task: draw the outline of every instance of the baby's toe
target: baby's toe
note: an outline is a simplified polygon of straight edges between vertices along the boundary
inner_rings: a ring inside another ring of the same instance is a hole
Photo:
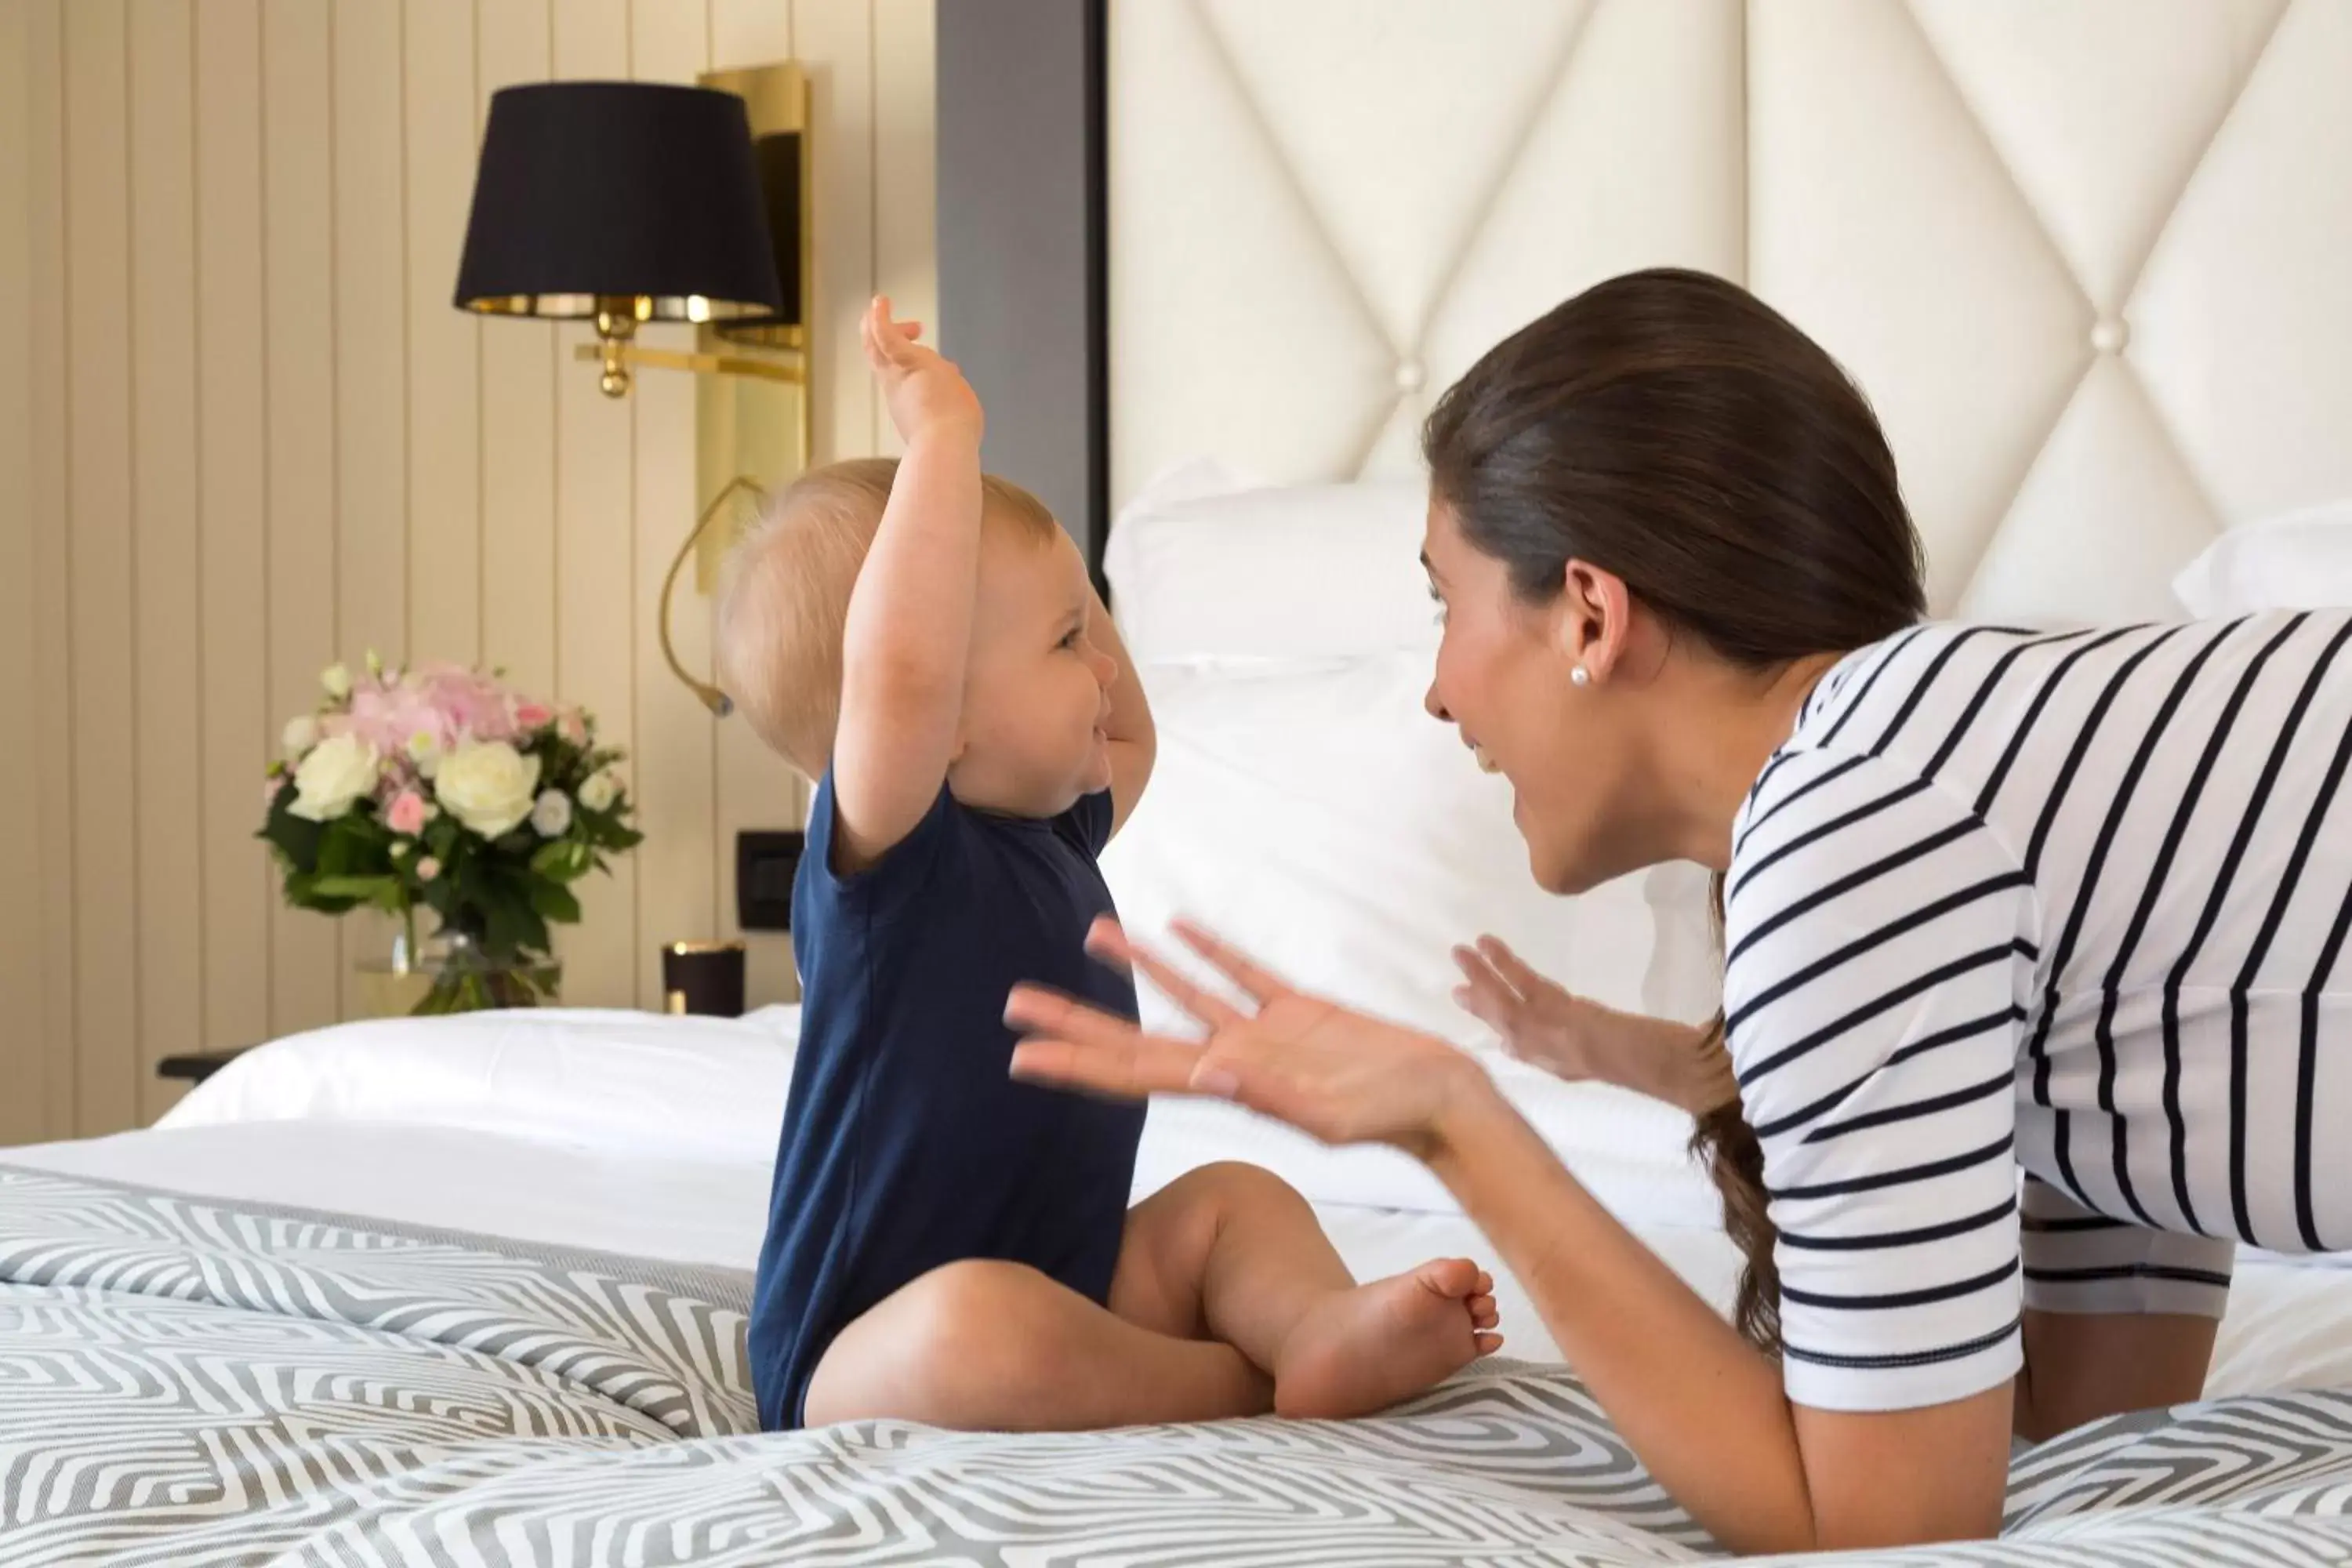
[[[1441,1258],[1425,1263],[1415,1272],[1424,1286],[1442,1296],[1465,1300],[1479,1293],[1482,1276],[1473,1262],[1463,1258]]]

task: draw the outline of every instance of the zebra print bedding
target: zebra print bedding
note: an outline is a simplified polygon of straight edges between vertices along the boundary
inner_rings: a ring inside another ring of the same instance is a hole
[[[131,1564],[1081,1563],[1523,1563],[1616,1568],[1714,1556],[1710,1542],[1643,1472],[1572,1377],[1561,1369],[1491,1363],[1382,1418],[1349,1424],[1256,1421],[1069,1436],[970,1436],[884,1422],[782,1436],[756,1434],[741,1351],[746,1277],[0,1168],[0,1567],[97,1561]],[[2023,1455],[2015,1467],[2004,1539],[1879,1555],[1901,1564],[2352,1563],[2352,1391],[2231,1400],[2102,1422]]]

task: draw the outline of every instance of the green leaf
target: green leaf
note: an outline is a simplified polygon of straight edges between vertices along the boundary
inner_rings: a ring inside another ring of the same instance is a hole
[[[284,890],[286,900],[292,907],[333,915],[340,915],[357,906],[358,900],[346,896],[321,892],[318,885],[320,879],[313,873],[297,871],[288,877]]]
[[[377,817],[372,804],[363,803],[353,807],[334,824],[335,828],[362,847],[387,851],[394,837],[388,826]]]
[[[488,954],[501,959],[533,945],[531,939],[535,932],[539,937],[538,947],[545,946],[545,926],[526,903],[509,897],[495,897],[483,900],[484,929],[482,945]]]
[[[599,849],[626,850],[641,841],[641,837],[621,821],[617,810],[613,814],[591,814],[585,820],[585,838]]]
[[[382,875],[322,875],[314,881],[313,890],[321,896],[374,902],[387,891],[397,892],[399,885],[397,879]]]
[[[560,923],[577,923],[582,918],[581,906],[572,893],[560,883],[543,880],[533,883],[530,893],[530,908],[546,921]]]
[[[289,809],[298,794],[290,783],[280,788],[271,802],[264,826],[257,836],[276,847],[292,867],[301,870],[316,870],[325,829],[321,825],[293,816]]]
[[[329,877],[377,877],[389,871],[389,838],[379,840],[371,836],[364,819],[352,814],[328,824],[318,851],[317,869]]]
[[[565,838],[548,842],[533,854],[529,867],[535,875],[559,882],[568,882],[581,877],[588,869],[585,847],[574,839]]]

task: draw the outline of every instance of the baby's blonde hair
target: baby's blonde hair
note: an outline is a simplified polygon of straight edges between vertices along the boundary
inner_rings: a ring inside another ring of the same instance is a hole
[[[852,592],[887,503],[898,466],[896,458],[872,458],[840,461],[812,470],[775,497],[730,553],[716,609],[717,681],[763,742],[810,779],[821,776],[829,762],[839,718],[845,617]],[[1004,522],[1043,543],[1059,531],[1052,513],[1031,492],[994,475],[983,476],[984,519]]]

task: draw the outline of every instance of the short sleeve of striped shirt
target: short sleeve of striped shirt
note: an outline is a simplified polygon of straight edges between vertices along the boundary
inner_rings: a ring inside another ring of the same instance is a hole
[[[1746,1114],[1760,1138],[1780,1277],[1785,1385],[1791,1401],[1816,1408],[1878,1412],[1961,1399],[2007,1382],[2021,1366],[2020,1234],[2014,1139],[2018,1030],[2040,915],[2029,881],[2010,849],[1964,805],[1903,768],[1866,754],[1801,750],[1777,758],[1739,816],[1726,894],[1726,1028]]]

